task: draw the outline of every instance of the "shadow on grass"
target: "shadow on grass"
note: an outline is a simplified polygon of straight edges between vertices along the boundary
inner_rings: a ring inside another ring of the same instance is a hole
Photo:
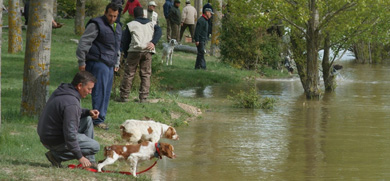
[[[48,168],[52,167],[49,161],[46,161],[49,163],[45,164],[47,163],[39,163],[26,160],[16,160],[6,159],[2,158],[0,162],[9,163],[16,166],[30,166],[37,167]]]

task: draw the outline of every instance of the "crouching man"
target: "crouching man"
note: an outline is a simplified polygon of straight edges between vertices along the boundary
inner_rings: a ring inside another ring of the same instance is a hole
[[[39,118],[37,131],[39,135],[41,143],[49,150],[45,155],[54,167],[62,167],[61,162],[71,160],[76,158],[83,167],[93,167],[97,165],[95,161],[95,154],[99,151],[100,147],[99,143],[93,139],[94,137],[94,129],[92,119],[96,119],[99,115],[99,111],[95,110],[82,109],[80,106],[80,100],[92,92],[96,79],[92,74],[86,71],[83,71],[76,74],[71,84],[67,83],[62,84],[53,92]]]

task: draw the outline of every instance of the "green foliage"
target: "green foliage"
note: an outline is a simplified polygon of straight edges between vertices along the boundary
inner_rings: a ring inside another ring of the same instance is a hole
[[[281,46],[281,41],[279,37],[269,35],[265,31],[272,21],[267,21],[267,16],[262,14],[259,10],[255,9],[251,6],[245,5],[243,3],[229,2],[229,6],[222,21],[222,29],[220,39],[221,39],[220,44],[222,58],[222,62],[226,62],[238,68],[243,68],[252,70],[257,68],[258,65],[263,66],[269,66],[275,69],[279,69],[280,60]],[[248,8],[253,11],[248,11],[248,9],[243,9],[242,6]],[[255,11],[259,14],[254,14]],[[249,4],[251,3],[244,3]]]
[[[87,0],[86,3],[85,7],[86,9],[86,16],[93,17],[95,17],[103,15],[106,7],[107,5],[110,1],[106,0]]]
[[[253,108],[270,109],[274,108],[276,102],[275,98],[268,97],[262,98],[262,96],[257,92],[256,88],[252,88],[248,91],[245,91],[241,90],[237,93],[236,93],[232,91],[232,93],[236,95],[231,96],[227,96],[228,99],[234,102],[234,106],[238,108]]]
[[[85,10],[86,16],[94,17],[99,16],[104,14],[104,12],[106,5],[111,1],[105,0],[86,0]],[[58,8],[57,6],[58,11],[58,15],[65,18],[71,18],[75,16],[76,10],[76,0],[57,0]]]
[[[70,18],[75,16],[76,10],[76,0],[57,0],[57,7],[58,15],[65,18]]]

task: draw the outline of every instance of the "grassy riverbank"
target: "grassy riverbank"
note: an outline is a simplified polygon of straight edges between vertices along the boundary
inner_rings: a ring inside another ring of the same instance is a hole
[[[155,103],[140,104],[134,101],[123,103],[111,101],[107,115],[107,122],[111,129],[107,131],[96,129],[96,138],[100,143],[102,148],[107,145],[118,143],[122,143],[119,134],[119,125],[127,119],[141,119],[150,118],[163,123],[179,126],[190,124],[189,120],[196,119],[195,115],[181,108],[178,103],[184,103],[201,109],[207,106],[193,99],[187,99],[168,93],[168,91],[219,84],[241,83],[247,77],[253,75],[253,72],[235,69],[218,61],[216,57],[206,56],[208,70],[193,70],[196,55],[179,52],[175,52],[173,66],[166,66],[161,64],[161,42],[156,54],[153,58],[153,67],[152,84],[150,97]],[[61,169],[51,168],[44,154],[47,150],[40,144],[36,129],[37,117],[23,117],[19,115],[21,99],[24,58],[24,51],[17,54],[8,54],[8,30],[3,30],[2,63],[2,77],[1,81],[2,103],[2,125],[0,132],[0,180],[74,180],[105,180],[126,179],[130,177],[118,174],[95,174],[81,170]],[[59,20],[66,25],[60,29],[53,30],[50,72],[50,94],[61,82],[70,82],[74,75],[78,71],[78,67],[75,52],[78,45],[70,39],[79,39],[73,32],[73,20]],[[138,98],[138,91],[139,79],[137,75],[131,97]],[[123,163],[118,163],[108,169],[121,170],[128,167]],[[91,108],[91,99],[89,95],[87,98],[82,100],[83,107]],[[97,154],[97,160],[103,159],[102,151]],[[64,162],[63,165],[78,163],[75,161]],[[142,179],[148,180],[150,178],[140,175]],[[112,95],[118,94],[117,87]],[[25,30],[23,30],[23,40],[25,40]],[[119,77],[116,77],[118,83]]]

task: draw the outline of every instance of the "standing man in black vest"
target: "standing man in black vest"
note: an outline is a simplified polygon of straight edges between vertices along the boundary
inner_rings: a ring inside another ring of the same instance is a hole
[[[115,3],[111,3],[106,6],[105,15],[92,19],[88,22],[84,33],[80,39],[76,53],[78,60],[80,71],[87,71],[93,74],[97,80],[92,92],[92,107],[100,112],[99,117],[93,120],[94,125],[107,131],[109,127],[105,123],[106,114],[109,103],[113,79],[114,71],[119,71],[120,49],[120,45],[122,32],[122,28],[120,24],[115,22],[117,18],[119,8]]]

